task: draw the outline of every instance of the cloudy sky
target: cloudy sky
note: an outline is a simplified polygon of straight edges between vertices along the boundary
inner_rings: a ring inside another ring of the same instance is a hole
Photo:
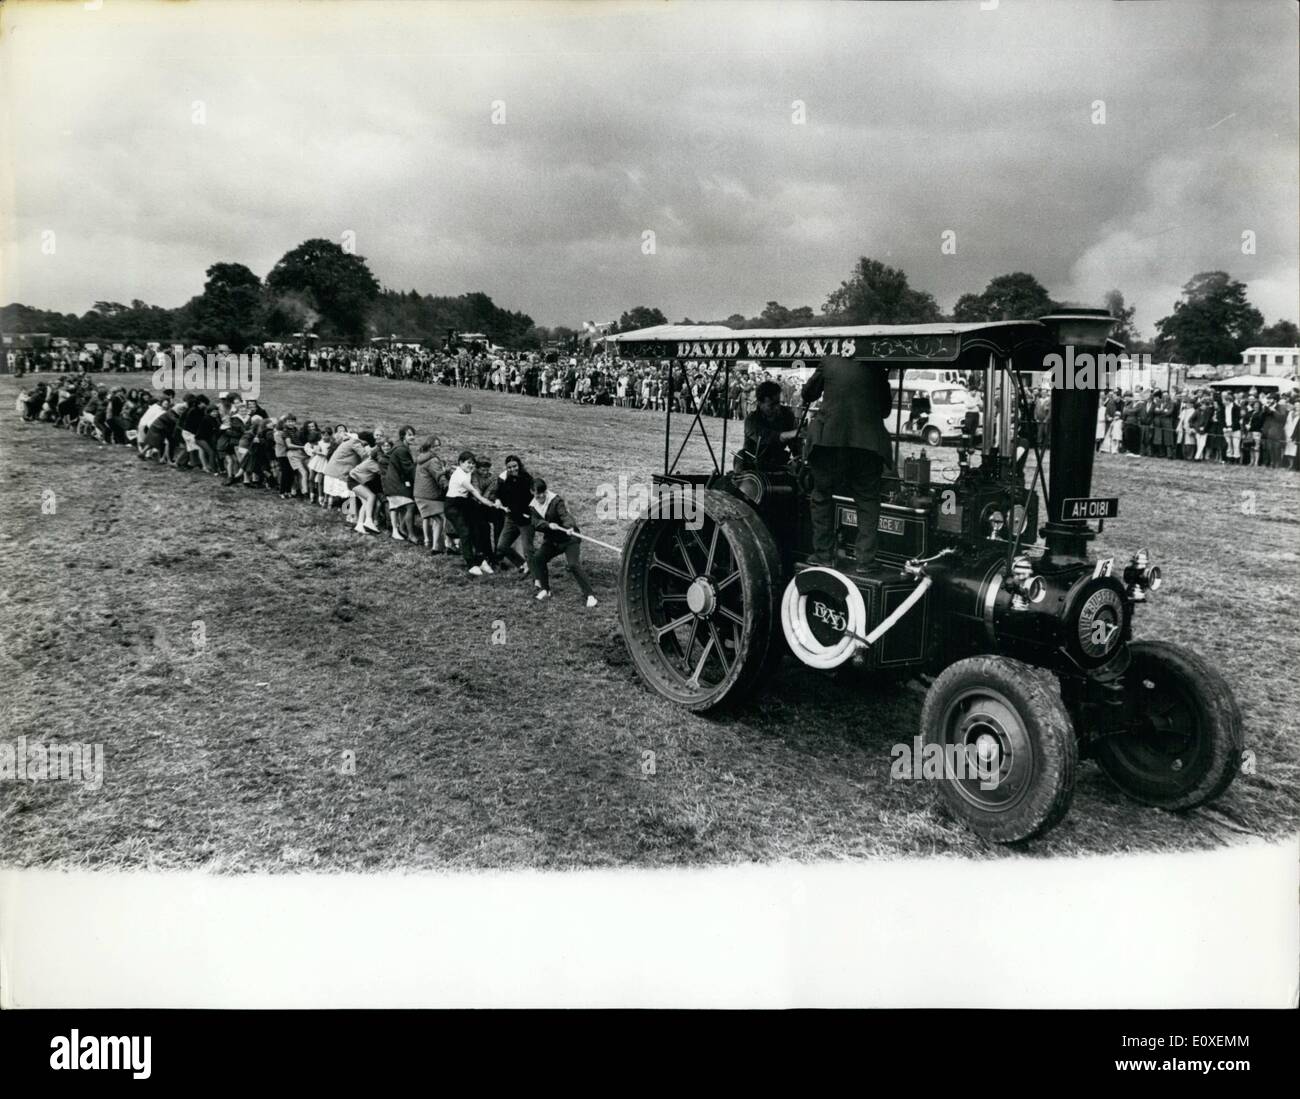
[[[595,3],[239,2],[52,4],[18,1],[0,10],[0,219],[0,300],[80,312],[99,299],[178,305],[200,290],[209,263],[238,260],[263,276],[283,252],[310,236],[342,240],[349,231],[383,286],[449,295],[477,289],[549,326],[612,318],[634,304],[658,305],[672,320],[758,313],[767,300],[818,308],[862,254],[899,266],[944,309],[997,274],[1028,269],[1058,298],[1096,303],[1113,286],[1138,306],[1138,326],[1147,334],[1194,272],[1220,268],[1243,280],[1268,321],[1298,317],[1297,6],[1294,0],[1223,0],[1213,3],[1012,0],[939,3]],[[956,254],[941,251],[945,230],[955,234]]]

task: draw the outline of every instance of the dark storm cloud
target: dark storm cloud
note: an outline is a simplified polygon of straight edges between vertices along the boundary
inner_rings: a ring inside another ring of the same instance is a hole
[[[15,197],[1,298],[81,311],[100,298],[177,304],[199,290],[208,263],[236,259],[263,275],[283,252],[310,235],[337,239],[348,229],[385,286],[448,293],[479,289],[547,324],[606,318],[642,301],[697,320],[758,311],[767,299],[818,306],[864,253],[901,267],[945,306],[1000,272],[1030,269],[1059,297],[1095,301],[1112,286],[1123,289],[1148,329],[1195,271],[1223,267],[1244,280],[1269,318],[1297,314],[1296,27],[1293,4],[1002,4],[988,12],[973,2],[938,5],[324,5],[34,7],[6,13],[5,78]],[[57,254],[41,255],[40,232],[57,232]],[[940,253],[943,231],[956,232],[957,254]],[[1257,254],[1242,255],[1242,231],[1256,233]],[[1106,124],[1093,124],[1094,100],[1105,101]],[[504,103],[505,125],[491,124],[492,103]],[[644,231],[655,232],[656,254],[642,253]]]

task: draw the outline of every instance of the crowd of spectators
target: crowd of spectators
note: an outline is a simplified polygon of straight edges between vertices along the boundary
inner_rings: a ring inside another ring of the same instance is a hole
[[[728,381],[696,366],[676,373],[671,394],[664,363],[621,361],[602,353],[575,356],[530,352],[491,353],[463,348],[453,351],[398,345],[372,347],[265,345],[258,350],[265,370],[334,372],[581,403],[653,411],[694,412],[743,420],[758,407],[757,389],[766,382],[779,387],[781,404],[800,412],[800,381],[789,372],[734,369]],[[1099,452],[1296,469],[1300,389],[1285,395],[1265,389],[1222,393],[1207,386],[1108,392],[1099,405],[1096,439]],[[128,347],[95,353],[85,348],[10,352],[13,372],[144,371],[167,361],[157,345],[146,348]],[[1047,441],[1050,392],[1042,388],[1035,393],[1034,409],[1038,438]]]
[[[21,390],[14,406],[25,422],[47,422],[111,446],[132,446],[141,460],[158,462],[183,472],[212,474],[224,487],[278,493],[279,498],[338,512],[359,536],[382,535],[386,520],[390,538],[436,555],[459,553],[469,574],[479,577],[510,567],[532,576],[538,600],[550,598],[549,561],[562,554],[589,608],[598,604],[580,557],[580,532],[562,499],[516,455],[507,456],[501,473],[493,473],[491,456],[461,449],[454,461],[443,460],[437,435],[421,435],[409,424],[392,433],[380,425],[366,431],[299,418],[290,412],[274,417],[257,402],[229,392],[213,402],[206,394],[163,392],[137,387],[99,385],[75,371]]]
[[[1172,459],[1271,467],[1300,471],[1297,449],[1300,438],[1300,391],[1293,389],[1286,395],[1267,389],[1250,388],[1241,392],[1220,392],[1209,387],[1179,387],[1168,392],[1158,389],[1111,392],[1102,401],[1098,411],[1097,448],[1100,452]]]
[[[425,348],[364,349],[325,346],[308,352],[294,347],[270,362],[285,361],[286,368],[341,372],[437,384],[603,406],[613,406],[652,411],[665,411],[670,403],[666,368],[662,363],[621,361],[604,354],[565,357],[518,351],[495,354],[431,351]],[[670,400],[674,411],[701,411],[706,415],[721,416],[725,406],[731,418],[742,419],[757,407],[756,389],[764,380],[775,380],[782,389],[784,404],[798,405],[799,385],[794,377],[769,371],[733,370],[726,394],[722,378],[710,385],[711,372],[688,368],[684,386],[679,374]]]
[[[605,354],[574,356],[529,352],[484,353],[462,349],[454,352],[402,346],[372,348],[328,345],[309,349],[295,345],[268,345],[257,349],[264,370],[329,372],[435,384],[601,406],[616,406],[648,411],[666,411],[670,404],[666,367],[661,363],[619,361]],[[799,406],[799,382],[794,376],[775,371],[733,370],[725,394],[723,377],[710,385],[711,372],[696,368],[676,377],[671,402],[674,411],[721,416],[725,407],[730,417],[741,421],[758,406],[755,391],[762,382],[772,379],[781,387],[783,404]],[[143,372],[165,364],[164,348],[127,348],[95,352],[69,349],[14,352],[13,372]]]

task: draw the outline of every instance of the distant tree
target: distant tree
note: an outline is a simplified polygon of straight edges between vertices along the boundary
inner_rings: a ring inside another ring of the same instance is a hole
[[[185,312],[183,307],[173,309],[148,304],[138,299],[133,299],[129,317],[124,323],[124,337],[132,342],[139,343],[154,340],[159,341],[184,337],[186,333],[183,326]]]
[[[1274,324],[1266,327],[1261,330],[1258,337],[1260,346],[1279,347],[1293,347],[1300,346],[1300,329],[1295,322],[1287,320],[1280,320]]]
[[[64,314],[49,310],[44,310],[17,303],[11,303],[0,307],[0,331],[13,334],[20,333],[44,333],[54,336],[72,337],[77,334],[78,318],[73,314]]]
[[[1112,338],[1130,347],[1139,341],[1133,322],[1136,306],[1125,306],[1125,300],[1121,291],[1115,289],[1108,292],[1105,297],[1105,308],[1118,322],[1112,332]]]
[[[528,315],[499,308],[486,293],[476,292],[455,297],[422,295],[383,290],[371,310],[369,328],[374,335],[398,335],[411,340],[424,340],[440,346],[449,329],[461,332],[483,332],[494,342],[510,348],[539,346],[545,329],[536,328]]]
[[[792,310],[774,301],[769,301],[760,315],[752,324],[753,327],[780,328],[811,326],[818,323],[811,307],[803,305]]]
[[[747,320],[742,313],[734,313],[727,318],[722,323],[727,326],[733,328],[743,328],[747,326]]]
[[[931,293],[910,289],[905,273],[873,259],[861,256],[850,278],[829,295],[822,309],[825,319],[837,323],[866,324],[903,324],[932,322],[940,319],[940,311]]]
[[[310,332],[315,330],[320,315],[307,295],[297,292],[275,294],[267,289],[263,309],[263,331],[266,336],[279,339],[301,332]]]
[[[775,301],[768,301],[764,309],[758,318],[760,327],[779,327],[788,326],[790,310]]]
[[[150,305],[139,299],[134,299],[129,306],[118,302],[96,301],[94,306],[60,333],[72,337],[136,343],[151,340],[160,340],[187,336],[188,314],[185,308],[169,309]]]
[[[625,332],[668,323],[666,317],[659,309],[643,306],[638,306],[622,313],[614,331],[619,332]]]
[[[963,294],[956,302],[953,313],[953,319],[960,322],[992,321],[1010,319],[1031,319],[1051,313],[1057,306],[1046,290],[1033,275],[1022,271],[994,277],[981,294]]]
[[[955,303],[952,316],[955,321],[968,322],[987,319],[988,308],[981,294],[966,293],[960,296]]]
[[[539,349],[550,343],[555,343],[567,348],[571,346],[576,335],[576,331],[566,326],[557,326],[553,328],[537,325],[530,328],[519,345],[526,349]]]
[[[304,295],[319,314],[321,335],[359,339],[366,335],[372,307],[379,295],[380,288],[363,257],[348,252],[332,241],[315,238],[304,242],[283,256],[267,276],[267,286],[277,294],[298,293]]]
[[[210,344],[225,343],[236,349],[250,339],[261,337],[282,338],[298,331],[313,331],[326,338],[360,339],[369,334],[389,334],[441,344],[450,328],[462,332],[479,331],[506,347],[521,347],[534,325],[529,315],[500,308],[482,291],[452,296],[421,295],[418,291],[381,291],[364,260],[323,239],[312,239],[285,254],[260,286],[255,275],[241,264],[219,263],[208,268],[204,291],[179,308],[168,309],[133,300],[130,305],[102,300],[80,317],[13,303],[0,307],[0,331],[7,333],[41,332],[73,338],[136,342],[179,339]],[[550,339],[563,339],[572,329],[552,329]],[[663,323],[662,313],[652,309],[650,323]]]
[[[265,328],[266,306],[261,280],[246,266],[236,263],[216,263],[206,270],[207,279],[203,292],[187,304],[189,332],[192,338],[205,345],[228,344],[232,349],[240,350],[260,337]]]
[[[1156,352],[1172,360],[1189,364],[1238,362],[1240,350],[1258,343],[1263,323],[1262,314],[1247,301],[1245,284],[1233,279],[1224,271],[1200,272],[1184,285],[1181,300],[1174,304],[1173,313],[1156,321]]]

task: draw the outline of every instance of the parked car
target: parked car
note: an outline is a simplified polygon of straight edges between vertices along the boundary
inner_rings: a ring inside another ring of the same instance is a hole
[[[899,424],[897,435],[900,439],[921,441],[931,447],[957,443],[967,431],[967,415],[973,412],[974,436],[979,437],[980,402],[978,396],[959,382],[939,378],[929,379],[919,375],[957,375],[956,371],[908,370],[900,393],[897,379],[891,379],[895,414],[903,402],[901,424],[896,415],[890,421],[890,429]]]

